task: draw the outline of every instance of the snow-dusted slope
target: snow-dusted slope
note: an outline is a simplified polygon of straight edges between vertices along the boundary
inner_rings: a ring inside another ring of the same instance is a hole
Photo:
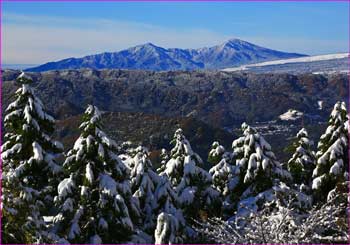
[[[27,71],[46,71],[51,70],[74,69],[86,68],[99,69],[126,69],[149,70],[161,71],[172,70],[188,70],[211,69],[221,69],[226,67],[239,66],[245,64],[249,64],[267,61],[291,58],[302,57],[307,56],[302,54],[283,52],[266,48],[238,39],[231,39],[221,44],[211,47],[195,49],[165,48],[157,46],[151,43],[148,43],[117,52],[110,52],[87,56],[80,58],[70,58],[55,62],[50,62],[36,67],[28,68]]]
[[[338,72],[348,72],[348,63],[349,53],[339,53],[337,54],[333,54],[312,56],[296,58],[278,60],[252,64],[245,65],[237,67],[223,69],[223,71],[233,72],[236,71],[243,71],[270,72],[283,72],[293,71],[297,72],[300,67],[300,71],[308,70],[315,73],[326,72],[331,72],[329,71]]]
[[[283,114],[282,114],[278,117],[282,120],[286,121],[290,121],[290,120],[294,121],[302,117],[303,115],[303,113],[299,111],[293,109],[289,109],[288,111]]]

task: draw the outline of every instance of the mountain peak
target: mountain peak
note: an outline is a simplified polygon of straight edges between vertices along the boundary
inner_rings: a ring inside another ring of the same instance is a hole
[[[231,39],[230,39],[220,45],[222,48],[227,47],[232,48],[236,48],[242,46],[257,46],[253,44],[243,40],[237,38],[233,38]]]
[[[245,42],[245,43],[247,42],[237,38],[232,38],[230,39],[229,39],[225,42],[223,43],[238,43]]]
[[[153,47],[157,47],[157,48],[159,47],[154,44],[150,42],[146,42],[148,43],[145,43],[139,46]]]
[[[148,42],[140,45],[138,46],[140,46],[148,48],[159,49],[165,49],[161,47],[154,44],[150,42]]]
[[[78,58],[62,60],[57,62],[50,62],[37,67],[26,69],[29,71],[42,71],[62,69],[77,69],[81,68],[110,69],[114,68],[154,70],[158,71],[162,70],[185,70],[208,69],[219,69],[267,61],[290,58],[302,57],[304,55],[292,53],[287,53],[264,48],[242,40],[237,38],[232,38],[222,44],[213,47],[194,49],[183,49],[175,48],[169,49],[158,46],[150,42],[132,47],[128,49],[106,55],[99,54]]]
[[[150,42],[149,42],[135,46],[129,49],[134,50],[139,50],[143,49],[155,51],[155,50],[164,49],[161,47],[157,46],[154,44]]]

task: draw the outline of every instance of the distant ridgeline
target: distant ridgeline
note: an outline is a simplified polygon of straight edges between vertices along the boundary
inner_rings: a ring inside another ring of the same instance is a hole
[[[328,116],[327,125],[315,146],[309,136],[310,130],[300,127],[296,136],[292,139],[288,161],[280,161],[263,135],[255,127],[243,122],[237,135],[228,148],[216,141],[210,144],[206,160],[200,157],[192,147],[182,128],[175,129],[167,139],[171,146],[161,150],[159,168],[155,167],[148,149],[136,142],[124,142],[119,144],[106,133],[102,119],[106,114],[100,111],[96,105],[87,105],[80,119],[80,124],[75,129],[78,133],[72,146],[64,149],[62,144],[54,139],[54,132],[57,128],[54,118],[48,113],[46,106],[36,94],[49,92],[41,86],[53,86],[43,80],[57,78],[54,73],[30,74],[34,77],[21,73],[14,82],[18,88],[6,107],[4,119],[5,132],[1,156],[3,165],[2,186],[2,243],[112,244],[123,243],[161,244],[192,243],[346,243],[349,239],[347,213],[349,178],[349,158],[348,154],[349,132],[349,120],[346,103],[339,101],[334,103]],[[76,90],[76,85],[63,80],[60,85],[64,91]],[[327,91],[333,79],[317,76]],[[104,72],[88,71],[95,82]],[[302,114],[290,111],[282,117],[290,119]],[[116,96],[128,98],[127,94],[114,90]],[[211,167],[208,172],[202,167],[206,161]],[[250,79],[240,86],[250,88]],[[116,132],[120,131],[119,125],[114,123],[113,127]],[[48,100],[58,105],[59,101],[52,97]],[[276,104],[264,104],[265,108],[273,108]],[[297,88],[301,91],[311,89],[306,86]],[[88,95],[81,92],[77,99]],[[209,133],[203,129],[199,132],[204,135]],[[45,95],[52,96],[57,91],[55,86],[54,92]],[[39,76],[41,80],[33,82]],[[283,82],[278,80],[275,86]],[[73,76],[80,74],[74,71]]]
[[[113,69],[150,70],[158,71],[177,70],[219,69],[224,68],[273,60],[293,58],[307,56],[302,54],[282,52],[258,46],[242,40],[236,39],[231,39],[219,45],[196,49],[163,48],[150,43],[148,43],[117,52],[107,52],[99,54],[91,55],[80,58],[70,58],[54,62],[50,62],[42,65],[27,69],[27,71],[46,71],[51,70],[74,69],[86,68],[99,69]]]

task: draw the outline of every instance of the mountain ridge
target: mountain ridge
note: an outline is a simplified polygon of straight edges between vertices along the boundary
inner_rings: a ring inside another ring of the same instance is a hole
[[[277,155],[284,156],[285,139],[294,136],[300,128],[310,124],[315,134],[312,139],[318,139],[336,101],[347,101],[349,79],[346,74],[302,74],[298,75],[284,74],[260,74],[240,72],[239,73],[218,71],[171,71],[165,72],[118,70],[108,69],[100,70],[82,69],[80,70],[50,71],[39,73],[27,73],[34,81],[32,86],[38,96],[42,100],[50,114],[65,124],[70,126],[72,122],[69,118],[74,117],[73,122],[79,123],[79,119],[88,104],[95,104],[102,111],[120,115],[118,120],[107,120],[106,123],[116,130],[112,132],[119,138],[125,129],[130,130],[124,134],[130,137],[128,132],[132,132],[136,141],[143,139],[150,143],[149,135],[154,135],[161,141],[164,134],[170,127],[174,130],[177,121],[182,122],[182,118],[192,118],[211,127],[210,132],[216,128],[226,129],[230,134],[234,128],[237,134],[241,133],[239,129],[242,122],[246,122],[259,130],[272,145]],[[5,110],[13,99],[14,94],[19,85],[15,81],[22,71],[16,70],[3,70],[2,75],[2,113],[5,114]],[[208,134],[209,128],[192,121],[191,125],[196,124],[197,132],[192,131],[192,125],[188,134],[194,136],[193,141],[199,146],[201,141],[198,136]],[[280,120],[280,116],[290,109],[302,112],[304,117],[294,120]],[[75,135],[70,134],[71,127],[67,127],[59,133],[68,141]],[[159,127],[165,128],[163,132],[159,132]],[[151,134],[145,131],[152,127]],[[284,137],[272,137],[277,134]]]
[[[228,67],[280,59],[303,57],[308,56],[303,54],[284,52],[262,47],[239,39],[231,39],[221,44],[210,47],[206,47],[195,49],[165,48],[156,45],[152,43],[146,43],[115,52],[105,52],[93,55],[89,55],[79,58],[72,57],[53,62],[49,62],[38,66],[26,69],[26,71],[39,72],[43,71],[69,69],[91,68],[92,69],[123,69],[160,71],[179,70],[219,69]]]
[[[185,116],[190,115],[209,124],[224,127],[230,127],[234,124],[239,125],[243,122],[269,121],[274,120],[289,109],[294,109],[310,115],[319,115],[328,117],[327,113],[323,115],[324,110],[319,110],[319,102],[323,101],[323,109],[328,110],[337,100],[345,100],[348,96],[348,78],[346,74],[317,75],[313,74],[296,75],[284,74],[267,74],[239,73],[216,71],[170,71],[166,72],[115,70],[111,69],[100,70],[82,69],[80,70],[50,71],[39,73],[28,73],[34,80],[33,86],[52,114],[56,117],[61,118],[68,114],[73,115],[82,113],[87,104],[94,104],[104,111],[141,112],[166,116]],[[7,107],[12,94],[17,90],[15,80],[21,71],[5,70],[3,74],[3,108]],[[266,105],[273,105],[271,108]]]

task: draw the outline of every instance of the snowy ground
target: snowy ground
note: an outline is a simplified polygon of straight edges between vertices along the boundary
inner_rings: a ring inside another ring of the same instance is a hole
[[[249,70],[250,68],[268,66],[277,65],[281,65],[293,63],[301,63],[310,62],[325,61],[330,60],[341,59],[349,57],[349,53],[338,53],[340,54],[335,54],[321,55],[304,57],[298,58],[286,59],[271,61],[259,63],[245,65],[237,67],[223,69],[223,71],[233,72],[234,71],[238,71]]]
[[[299,111],[293,109],[289,109],[288,111],[280,115],[279,118],[282,120],[288,121],[290,120],[294,121],[302,117],[303,115],[303,113]]]

